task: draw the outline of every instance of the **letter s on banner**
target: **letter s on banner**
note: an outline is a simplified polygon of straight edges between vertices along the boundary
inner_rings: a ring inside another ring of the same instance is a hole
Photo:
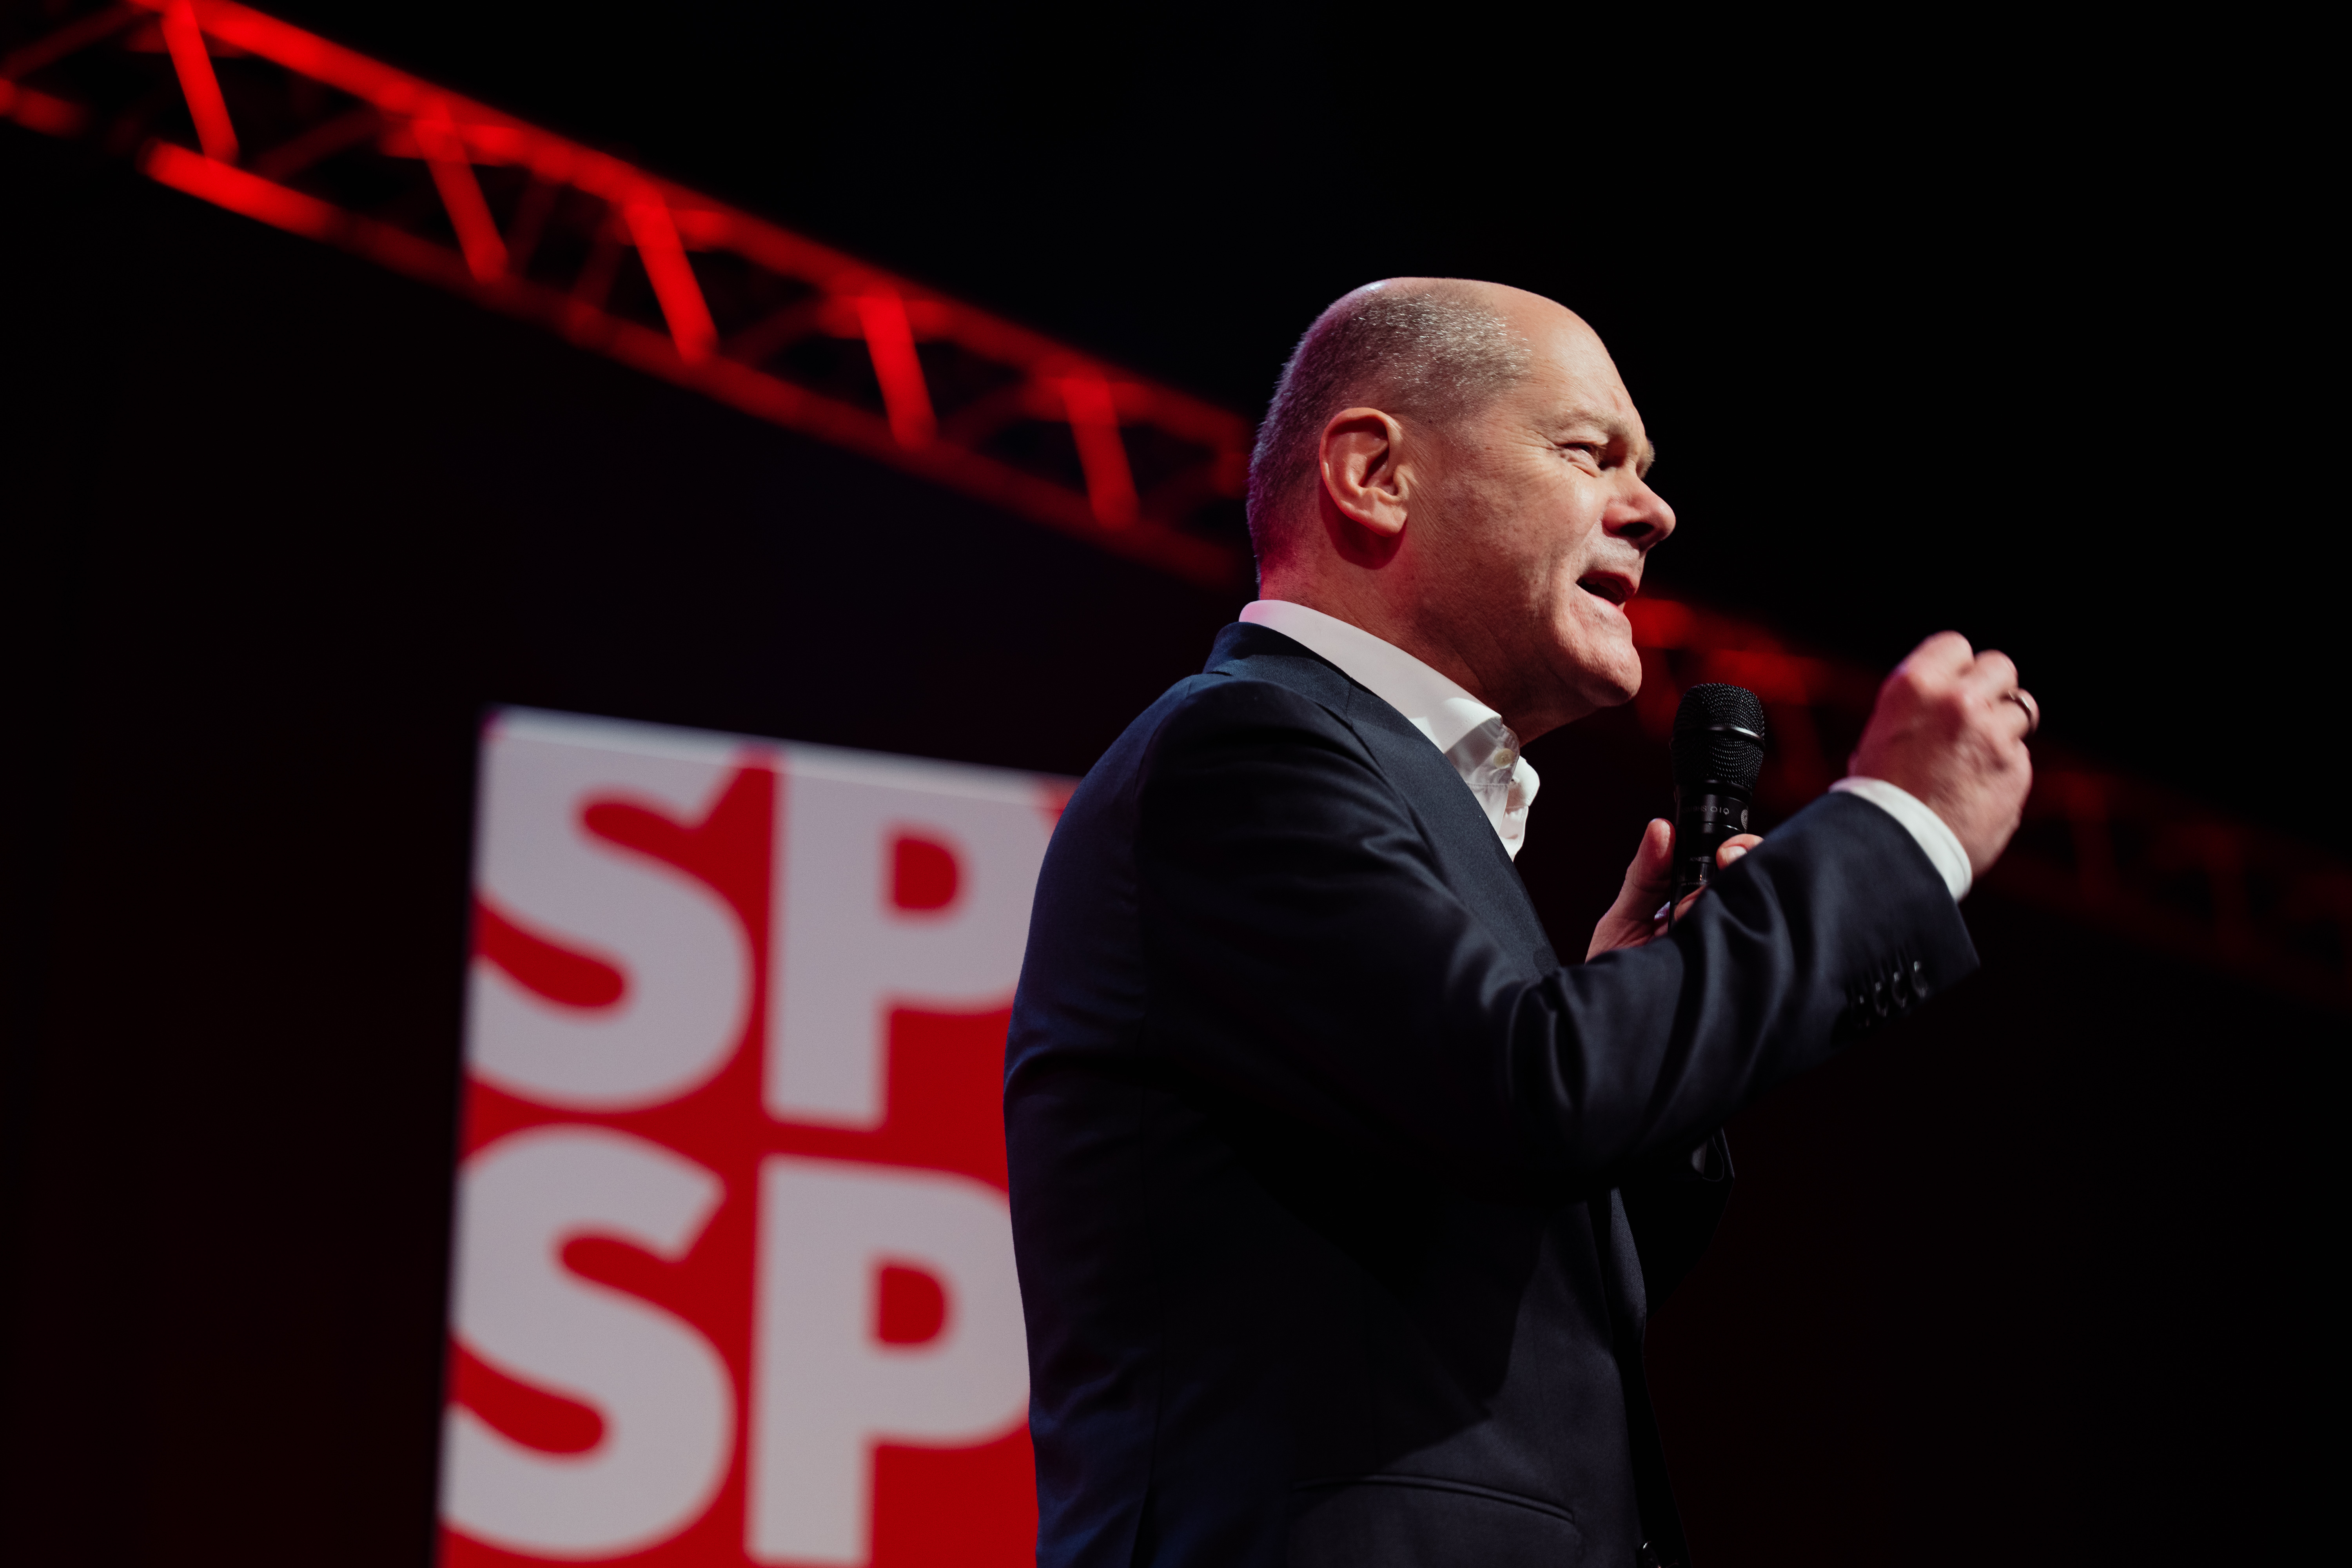
[[[554,942],[591,952],[622,972],[625,994],[606,1008],[576,1008],[541,998],[487,959],[476,958],[471,973],[468,1027],[471,1071],[507,1091],[551,1107],[593,1111],[634,1109],[670,1100],[701,1085],[732,1055],[747,1023],[754,961],[741,922],[712,889],[687,873],[591,835],[582,818],[586,806],[600,798],[630,798],[678,819],[699,821],[732,773],[724,763],[609,749],[513,731],[502,722],[486,736],[478,848],[477,886],[487,902]]]
[[[719,1354],[698,1330],[639,1299],[572,1275],[560,1259],[565,1243],[584,1234],[613,1237],[674,1261],[688,1253],[722,1200],[722,1183],[701,1166],[657,1145],[608,1130],[573,1124],[514,1133],[473,1155],[461,1173],[454,1329],[477,1355],[511,1375],[591,1405],[605,1421],[602,1443],[583,1455],[548,1455],[513,1443],[459,1404],[446,1411],[443,1515],[452,1526],[482,1542],[520,1553],[568,1558],[615,1556],[653,1545],[691,1524],[709,1505],[730,1465],[734,1422],[732,1381]]]
[[[857,1566],[869,1562],[875,1443],[890,1442],[962,1446],[997,1438],[1025,1418],[1028,1386],[1024,1324],[1006,1197],[992,1185],[961,1175],[778,1154],[762,1162],[746,1552],[758,1562]],[[940,1334],[918,1345],[884,1344],[877,1334],[877,1279],[886,1263],[911,1261],[935,1275],[945,1287],[949,1310]]]
[[[871,1129],[884,1121],[889,1014],[896,1007],[970,1014],[1009,1005],[1025,949],[1028,910],[1052,826],[1033,784],[1009,785],[1000,772],[795,746],[788,753],[776,851],[780,860],[781,941],[774,941],[776,1012],[764,1081],[767,1109],[780,1120]],[[954,897],[941,908],[899,907],[892,886],[902,837],[947,849],[954,859]]]

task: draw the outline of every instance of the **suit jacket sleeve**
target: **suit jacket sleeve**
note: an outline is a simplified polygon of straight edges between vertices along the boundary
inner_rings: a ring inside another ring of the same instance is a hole
[[[1413,809],[1345,721],[1312,700],[1264,680],[1208,685],[1178,705],[1157,733],[1139,783],[1136,874],[1150,987],[1145,1041],[1187,1076],[1305,1120],[1346,1141],[1471,1177],[1613,1182],[1646,1160],[1685,1153],[1772,1083],[1824,1060],[1895,978],[1901,1004],[1958,980],[1977,961],[1943,880],[1906,831],[1874,805],[1841,795],[1816,801],[1721,876],[1669,939],[1546,973],[1507,949],[1444,881]]]

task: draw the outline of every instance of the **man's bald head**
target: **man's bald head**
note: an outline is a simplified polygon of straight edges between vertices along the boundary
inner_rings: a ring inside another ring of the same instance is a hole
[[[1638,592],[1647,553],[1675,529],[1674,511],[1646,483],[1654,452],[1639,414],[1605,346],[1586,322],[1553,300],[1500,285],[1456,279],[1399,279],[1357,290],[1323,312],[1286,367],[1252,463],[1249,514],[1263,596],[1298,604],[1356,626],[1423,660],[1497,710],[1523,740],[1633,696],[1642,675],[1625,605]]]
[[[1282,555],[1287,533],[1315,517],[1312,488],[1324,426],[1341,410],[1363,405],[1434,430],[1474,412],[1528,373],[1535,353],[1528,336],[1507,319],[1504,297],[1517,292],[1494,285],[1453,279],[1394,279],[1358,288],[1328,307],[1307,331],[1282,374],[1251,459],[1247,514],[1254,549],[1262,566]]]

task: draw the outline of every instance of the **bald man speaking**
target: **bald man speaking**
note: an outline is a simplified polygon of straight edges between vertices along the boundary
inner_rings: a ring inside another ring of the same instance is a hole
[[[1560,963],[1513,867],[1539,791],[1522,743],[1634,695],[1642,676],[1624,609],[1675,517],[1645,479],[1652,447],[1607,351],[1580,319],[1542,297],[1460,279],[1396,279],[1351,292],[1317,320],[1284,371],[1252,463],[1248,512],[1263,595],[1217,637],[1203,672],[1174,686],[1123,733],[1069,801],[1043,868],[1008,1049],[1005,1098],[1013,1218],[1031,1356],[1042,1565],[1381,1568],[1677,1564],[1687,1560],[1643,1378],[1645,1315],[1704,1248],[1729,1185],[1722,1124],[1760,1094],[1976,966],[1957,900],[2003,848],[2021,815],[2035,709],[2009,661],[1946,633],[1924,642],[1885,684],[1845,781],[1771,834],[1727,842],[1714,882],[1666,925],[1672,826],[1654,822],[1580,964]]]

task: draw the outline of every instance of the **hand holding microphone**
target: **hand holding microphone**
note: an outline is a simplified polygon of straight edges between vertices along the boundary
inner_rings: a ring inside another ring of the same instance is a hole
[[[1670,739],[1675,787],[1675,818],[1651,822],[1612,908],[1597,925],[1587,959],[1615,948],[1639,946],[1664,934],[1699,896],[1712,872],[1727,866],[1763,840],[1749,829],[1767,731],[1762,704],[1753,692],[1734,685],[1706,683],[1686,689],[1678,707]]]
[[[1637,947],[1664,935],[1701,894],[1695,890],[1675,900],[1669,897],[1675,871],[1674,823],[1661,817],[1651,821],[1613,905],[1597,924],[1587,958],[1618,948]],[[1754,833],[1738,833],[1719,840],[1714,850],[1714,868],[1723,869],[1764,840]]]
[[[1705,885],[1719,863],[1717,853],[1736,837],[1756,839],[1749,831],[1756,785],[1764,755],[1767,728],[1762,703],[1754,692],[1733,684],[1704,683],[1686,689],[1678,706],[1670,742],[1675,791],[1673,891],[1674,917]]]

